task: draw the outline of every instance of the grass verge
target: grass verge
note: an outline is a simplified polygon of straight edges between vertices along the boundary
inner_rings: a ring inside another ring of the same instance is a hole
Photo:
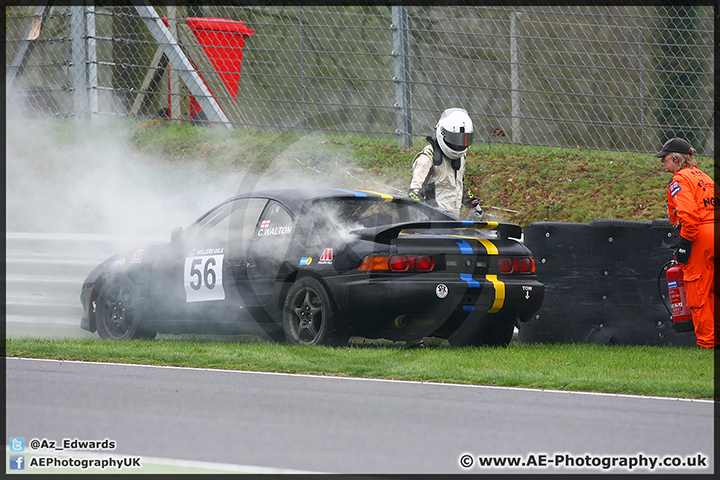
[[[498,220],[508,221],[524,226],[535,221],[586,223],[599,218],[650,221],[667,216],[665,190],[672,175],[665,172],[659,160],[649,154],[489,143],[476,143],[469,148],[466,172],[466,184],[474,190],[486,212]],[[341,137],[337,136],[258,132],[246,128],[230,132],[155,121],[150,127],[135,128],[131,137],[132,144],[141,152],[154,154],[170,163],[201,162],[213,170],[236,169],[266,175],[276,173],[273,165],[275,158],[290,157],[300,163],[291,162],[292,166],[309,165],[328,174],[332,172],[342,174],[348,169],[361,171],[362,182],[354,182],[344,174],[332,179],[338,186],[356,188],[379,188],[390,194],[406,194],[412,175],[412,158],[427,144],[423,138],[417,138],[412,148],[398,148],[395,138]],[[714,173],[713,158],[697,157],[700,168],[712,177]],[[282,171],[287,171],[288,165],[282,165]]]
[[[564,390],[701,399],[714,399],[714,351],[696,348],[633,346],[609,346],[589,344],[566,344],[544,345],[513,344],[506,348],[450,348],[441,343],[430,343],[425,349],[409,349],[391,345],[354,341],[342,348],[277,344],[256,340],[226,341],[210,338],[176,339],[173,335],[153,341],[114,342],[95,339],[68,340],[36,339],[6,339],[6,356],[140,364],[337,376]]]

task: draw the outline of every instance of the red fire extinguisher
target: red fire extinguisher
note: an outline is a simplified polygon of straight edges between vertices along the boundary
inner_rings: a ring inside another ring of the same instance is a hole
[[[694,326],[692,320],[691,309],[687,306],[685,285],[683,279],[682,264],[675,264],[666,270],[666,274],[674,331],[679,333],[684,332],[690,332],[694,330]]]

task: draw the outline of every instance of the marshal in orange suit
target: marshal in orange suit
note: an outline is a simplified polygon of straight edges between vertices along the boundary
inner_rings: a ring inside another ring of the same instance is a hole
[[[717,210],[720,206],[720,190],[716,182],[701,170],[692,155],[698,152],[685,140],[681,138],[674,138],[667,141],[661,150],[653,156],[660,158],[666,171],[674,174],[667,188],[667,199],[668,215],[673,226],[679,231],[680,237],[676,252],[675,260],[683,266],[683,279],[685,283],[687,304],[691,311],[698,346],[706,348],[715,348],[718,344],[718,326],[715,321],[714,306],[718,298],[714,285],[714,233]]]

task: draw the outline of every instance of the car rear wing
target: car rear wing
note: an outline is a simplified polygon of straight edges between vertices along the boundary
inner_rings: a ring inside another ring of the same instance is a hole
[[[522,227],[516,224],[509,223],[478,221],[448,221],[410,222],[366,228],[352,231],[351,233],[357,235],[361,238],[379,243],[389,244],[392,240],[397,238],[403,230],[452,229],[465,229],[488,230],[497,232],[498,237],[502,239],[512,238],[521,239],[522,233]]]

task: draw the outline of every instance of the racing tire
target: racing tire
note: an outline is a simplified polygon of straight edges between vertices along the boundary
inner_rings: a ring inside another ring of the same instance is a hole
[[[144,339],[154,339],[158,332],[142,328],[143,317],[142,311],[138,304],[138,297],[137,288],[132,280],[126,277],[119,277],[115,279],[107,280],[101,288],[97,298],[96,323],[98,334],[102,339],[119,340],[127,340],[139,338]]]
[[[458,347],[470,346],[487,347],[506,347],[511,343],[516,322],[514,317],[505,315],[495,315],[484,316],[478,323],[467,328],[463,325],[458,330],[448,337],[448,341],[450,345]]]
[[[285,299],[283,310],[283,327],[286,340],[290,343],[297,345],[322,345],[341,346],[346,344],[349,338],[340,327],[340,319],[335,304],[320,281],[312,277],[300,277],[289,289]]]

